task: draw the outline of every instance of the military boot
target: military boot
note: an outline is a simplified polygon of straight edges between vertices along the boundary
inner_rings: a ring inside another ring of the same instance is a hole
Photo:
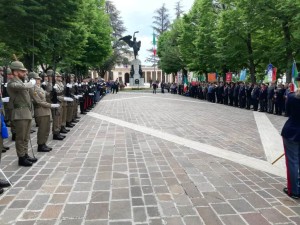
[[[52,148],[48,146],[45,144],[44,143],[45,148],[49,149],[49,151],[52,151]]]
[[[70,131],[65,128],[66,127],[61,127],[60,133],[61,133],[65,134],[69,132]]]
[[[47,149],[45,145],[38,145],[38,150],[36,151],[41,152],[49,152],[50,150],[48,148]]]
[[[66,127],[67,127],[71,128],[75,126],[75,125],[69,122],[70,123],[66,123]]]
[[[65,138],[59,134],[54,134],[53,136],[53,140],[62,140]]]
[[[25,156],[21,157],[19,157],[19,161],[18,162],[19,166],[30,167],[31,167],[33,163],[29,161],[25,158]]]
[[[33,157],[31,157],[27,154],[25,154],[25,158],[29,161],[33,163],[37,162],[39,160],[37,158]]]

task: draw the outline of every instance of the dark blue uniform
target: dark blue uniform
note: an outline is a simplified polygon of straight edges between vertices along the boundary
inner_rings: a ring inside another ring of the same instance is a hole
[[[300,173],[299,169],[300,165],[300,96],[296,97],[295,93],[289,93],[286,104],[286,112],[289,118],[286,122],[282,130],[281,134],[283,138],[286,159],[287,173],[287,189],[283,189],[288,195],[294,198],[300,198],[300,185],[299,187],[300,179]]]

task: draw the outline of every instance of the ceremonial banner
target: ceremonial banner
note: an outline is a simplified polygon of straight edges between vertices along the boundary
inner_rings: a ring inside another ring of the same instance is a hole
[[[267,73],[266,77],[267,75],[267,80],[268,82],[272,82],[273,76],[273,65],[271,64],[269,64],[267,68]]]
[[[216,73],[208,73],[208,82],[216,82],[217,81],[216,77]]]
[[[273,68],[272,81],[276,81],[277,72],[277,68],[275,67]]]
[[[226,82],[232,82],[232,74],[233,73],[230,72],[226,73]]]
[[[294,92],[296,88],[298,88],[297,82],[295,80],[298,75],[298,71],[297,69],[296,62],[293,63],[292,72],[292,81],[293,85],[292,89],[294,90],[290,90]]]
[[[241,69],[240,76],[240,81],[245,81],[246,77],[246,69],[242,70]]]

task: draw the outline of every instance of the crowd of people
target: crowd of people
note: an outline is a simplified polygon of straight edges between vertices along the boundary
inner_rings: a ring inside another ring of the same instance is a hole
[[[209,102],[222,104],[246,109],[250,110],[251,108],[255,111],[266,112],[272,114],[281,115],[285,115],[285,103],[288,95],[291,91],[292,84],[277,84],[274,82],[258,84],[246,83],[241,81],[239,82],[232,82],[228,83],[218,82],[213,83],[203,82],[194,82],[185,88],[182,84],[178,85],[174,83],[171,84],[170,89],[172,94],[178,94],[209,101]]]
[[[34,124],[38,127],[37,134],[37,152],[49,152],[53,149],[47,145],[52,126],[52,130],[53,140],[62,141],[70,130],[80,119],[78,113],[85,114],[92,109],[106,92],[106,82],[102,79],[92,79],[88,77],[80,80],[73,74],[63,75],[50,69],[45,73],[38,74],[34,72],[29,73],[21,61],[14,61],[7,67],[0,67],[1,97],[0,95],[1,116],[5,123],[1,123],[0,148],[0,160],[1,154],[6,152],[10,148],[3,145],[4,132],[2,128],[6,125],[11,128],[11,141],[15,141],[15,147],[19,166],[29,167],[38,161],[33,152],[31,157],[28,152],[30,139],[30,133],[34,132],[33,128]],[[9,182],[1,179],[0,182],[0,194],[3,193],[3,188],[10,186]]]

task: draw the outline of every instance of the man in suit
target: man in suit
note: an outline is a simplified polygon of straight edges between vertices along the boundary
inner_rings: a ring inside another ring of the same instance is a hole
[[[31,98],[32,98],[33,102],[34,110],[34,114],[38,128],[37,136],[38,152],[48,152],[52,150],[52,148],[48,147],[46,143],[48,139],[50,131],[51,117],[51,108],[58,108],[60,104],[51,104],[46,101],[46,92],[41,87],[41,79],[36,72],[32,72],[28,75],[29,79],[35,79],[36,83],[33,88],[29,90]]]
[[[7,86],[7,90],[9,94],[10,99],[13,103],[12,120],[14,121],[16,132],[16,139],[15,143],[17,155],[19,159],[18,165],[27,167],[32,166],[33,163],[37,162],[37,158],[30,157],[28,154],[28,144],[30,137],[31,123],[32,119],[31,106],[31,101],[29,93],[29,89],[33,88],[33,82],[24,83],[23,81],[27,72],[27,70],[21,61],[15,61],[11,63],[10,67],[14,76],[14,78],[10,80]]]

